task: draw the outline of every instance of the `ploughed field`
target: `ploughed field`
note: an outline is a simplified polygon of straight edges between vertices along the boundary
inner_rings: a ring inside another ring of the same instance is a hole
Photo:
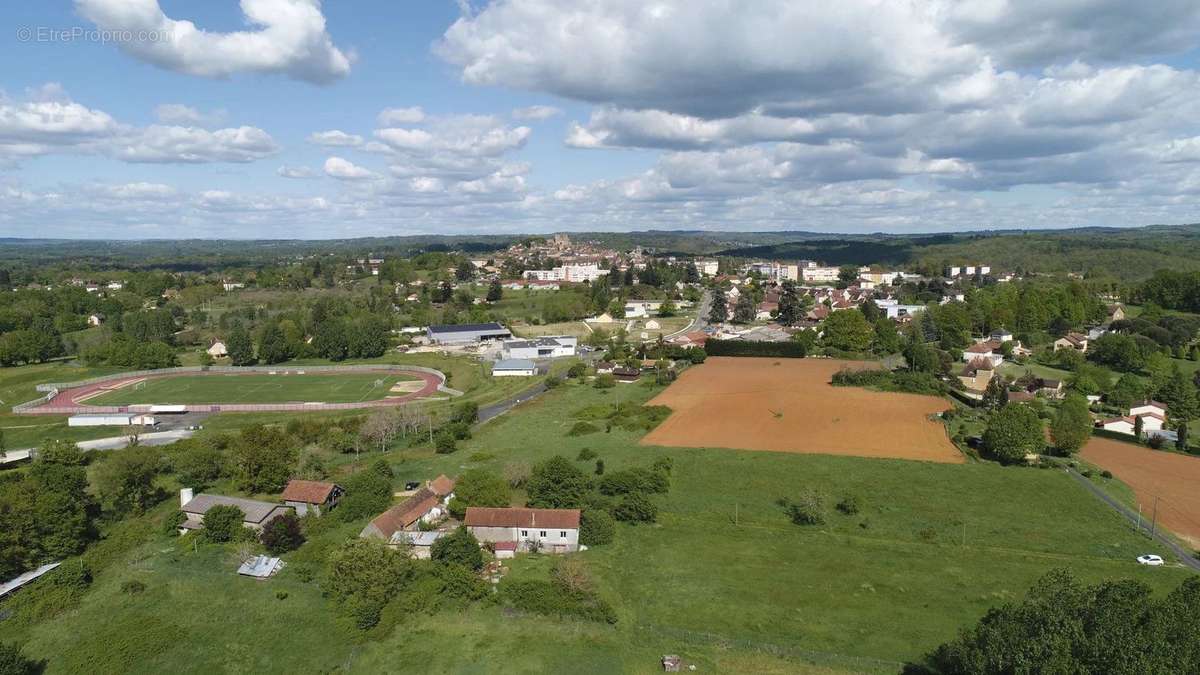
[[[1143,515],[1148,519],[1153,517],[1156,498],[1158,498],[1157,519],[1158,523],[1186,540],[1193,546],[1200,548],[1200,458],[1164,451],[1159,451],[1130,443],[1093,436],[1084,447],[1080,455],[1082,459],[1109,471],[1117,478],[1132,488]]]
[[[421,380],[413,376],[380,372],[303,374],[282,370],[274,375],[265,373],[239,374],[214,373],[134,379],[117,383],[112,388],[76,401],[89,405],[114,406],[149,404],[268,403],[308,402],[343,403],[371,401],[396,396],[420,389]]]
[[[948,401],[937,397],[876,391],[855,387],[833,387],[829,381],[840,369],[872,367],[861,362],[821,359],[711,357],[702,365],[687,369],[679,379],[649,403],[671,407],[671,416],[641,440],[644,445],[683,447],[715,447],[795,453],[810,453],[962,463],[964,458],[947,437],[943,424],[928,417],[950,407]]]

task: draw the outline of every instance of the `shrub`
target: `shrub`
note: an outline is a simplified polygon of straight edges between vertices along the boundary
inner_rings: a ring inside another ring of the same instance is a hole
[[[529,506],[537,508],[580,508],[587,493],[591,491],[591,480],[568,460],[559,454],[535,466],[526,485]]]
[[[1113,478],[1113,474],[1109,470],[1105,470],[1101,472],[1101,476],[1106,479],[1111,479]]]
[[[589,422],[583,421],[577,421],[568,432],[566,436],[575,437],[596,433],[600,431],[599,427]]]
[[[799,525],[823,525],[826,521],[825,496],[817,490],[809,488],[802,491],[796,500],[787,500],[786,508],[793,523]]]
[[[240,508],[230,505],[217,505],[209,509],[203,518],[203,528],[200,532],[206,541],[220,543],[234,541],[242,536],[243,524],[245,514]]]
[[[603,477],[598,484],[599,491],[603,494],[611,496],[636,492],[649,493],[666,493],[669,489],[669,482],[667,477],[663,472],[642,468],[633,468],[613,472]]]
[[[457,451],[456,439],[452,431],[445,429],[441,429],[435,436],[435,450],[437,454],[449,454]]]
[[[164,534],[171,535],[177,534],[179,529],[187,519],[185,514],[181,511],[174,511],[164,520],[162,528]]]
[[[388,508],[392,500],[392,481],[375,471],[365,470],[351,476],[342,483],[347,490],[334,511],[340,521],[353,521],[375,515]]]
[[[806,357],[806,348],[804,344],[796,342],[752,342],[740,340],[724,340],[711,338],[706,341],[704,349],[705,356],[752,356],[798,358]]]
[[[594,381],[593,386],[598,389],[605,389],[614,387],[616,383],[615,377],[609,373],[606,373],[597,375]]]
[[[276,592],[275,597],[279,600],[285,600],[289,596],[288,592],[280,590]]]
[[[1157,434],[1150,436],[1147,440],[1147,445],[1151,448],[1156,450],[1160,449],[1165,445],[1165,441],[1163,436]]]
[[[605,464],[603,459],[597,459],[595,463],[594,472],[595,475],[600,476],[604,474],[605,470]]]
[[[480,600],[487,596],[490,590],[488,584],[473,570],[460,564],[447,564],[436,567],[436,576],[440,584],[439,595],[464,600]]]
[[[567,376],[571,378],[581,378],[587,371],[587,367],[585,363],[581,362],[576,362],[571,365],[567,372]]]
[[[673,467],[673,459],[668,456],[658,457],[652,464],[651,467],[652,471],[660,472],[664,474],[669,474]]]
[[[581,514],[579,538],[580,543],[589,547],[607,544],[612,542],[615,536],[615,521],[609,513],[603,510],[595,509],[586,509]]]
[[[304,543],[305,539],[301,530],[300,521],[295,514],[290,512],[278,515],[269,520],[264,526],[260,538],[261,542],[270,553],[277,555],[294,550]]]
[[[16,644],[0,643],[0,673],[7,675],[36,675],[42,671],[42,664],[24,656],[20,647]]]
[[[586,448],[581,449],[577,457],[577,461],[586,461],[591,460],[597,457],[597,453],[593,450],[585,447]]]
[[[558,387],[562,384],[562,380],[560,377],[553,375],[546,377],[544,381],[547,389],[554,389]]]
[[[121,583],[120,591],[125,594],[132,595],[139,594],[145,591],[146,587],[144,583],[138,580],[129,580]]]
[[[617,520],[630,523],[652,523],[656,521],[658,510],[656,505],[645,494],[638,492],[632,492],[624,495],[613,511],[613,515]]]
[[[861,509],[861,504],[859,498],[854,495],[846,495],[836,504],[835,508],[844,515],[855,515],[859,513]]]
[[[560,582],[554,581],[527,580],[504,583],[501,587],[501,601],[518,610],[550,616],[567,617],[612,624],[617,622],[616,613],[610,605],[591,592],[573,591]]]
[[[483,565],[483,556],[477,540],[463,525],[453,532],[436,540],[431,548],[431,559],[439,563],[460,565],[473,570],[479,570]]]

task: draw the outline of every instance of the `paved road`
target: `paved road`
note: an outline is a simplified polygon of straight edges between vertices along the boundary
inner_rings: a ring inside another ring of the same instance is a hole
[[[139,435],[139,445],[156,446],[165,445],[191,437],[195,432],[181,429],[177,430],[145,433]],[[83,451],[120,449],[129,445],[131,441],[131,436],[118,436],[77,442],[78,447]],[[0,465],[28,459],[35,448],[28,448],[16,450],[8,450],[0,461]]]
[[[495,404],[481,407],[478,413],[478,424],[482,424],[506,412],[512,408],[545,392],[547,388],[543,380],[532,387],[510,398]]]
[[[1158,531],[1151,533],[1150,524],[1133,511],[1097,487],[1087,478],[1072,469],[1068,469],[1069,473],[1096,497],[1110,506],[1127,519],[1135,528],[1140,527],[1141,531],[1150,536],[1157,542],[1172,551],[1184,565],[1196,571],[1200,571],[1200,561],[1195,557],[1195,553],[1181,546],[1171,539]]]

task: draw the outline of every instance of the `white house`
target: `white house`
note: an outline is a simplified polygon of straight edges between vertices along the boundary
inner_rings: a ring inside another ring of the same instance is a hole
[[[993,367],[997,367],[1003,362],[1004,358],[1000,351],[1000,342],[989,340],[985,340],[974,344],[965,349],[962,353],[962,360],[969,363],[979,359],[984,359],[991,363]]]
[[[528,279],[535,279],[541,281],[565,281],[575,283],[590,282],[608,274],[610,270],[599,268],[596,263],[565,265],[548,270],[526,270],[522,275]]]
[[[892,299],[874,299],[875,304],[884,311],[887,318],[894,320],[898,319],[902,317],[912,316],[927,309],[924,305],[906,305],[900,304],[898,300]]]
[[[214,358],[226,357],[228,355],[225,343],[219,340],[215,340],[210,347],[206,350],[208,354]]]
[[[105,315],[101,313],[94,313],[89,315],[87,321],[88,325],[94,327],[102,325],[105,320]]]
[[[632,301],[625,304],[625,318],[629,319],[636,318],[643,318],[648,316],[652,313],[657,313],[663,303],[656,301]]]
[[[505,341],[502,348],[504,359],[529,359],[571,357],[575,355],[578,342],[578,338],[573,336],[547,336],[528,340],[515,340]]]
[[[1145,400],[1140,403],[1132,407],[1129,414],[1132,416],[1137,416],[1145,414],[1151,414],[1164,419],[1167,418],[1168,410],[1165,404],[1152,400]]]
[[[574,509],[492,508],[468,507],[465,518],[465,525],[480,542],[496,544],[515,543],[518,550],[527,551],[534,548],[545,553],[564,553],[578,551],[579,545],[580,510]]]
[[[513,376],[528,377],[537,375],[537,366],[533,361],[526,359],[503,359],[495,362],[492,369],[492,377],[498,377]]]

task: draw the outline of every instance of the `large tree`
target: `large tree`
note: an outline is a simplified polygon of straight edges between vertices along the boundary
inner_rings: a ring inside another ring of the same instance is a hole
[[[1009,403],[991,416],[983,437],[983,443],[986,450],[1002,463],[1014,463],[1022,461],[1027,454],[1039,454],[1045,449],[1045,439],[1041,421],[1031,407],[1019,403]]]
[[[727,298],[725,293],[722,289],[714,288],[711,294],[711,302],[708,316],[707,318],[709,323],[718,324],[728,321],[728,313]]]
[[[734,313],[732,320],[734,323],[745,324],[754,321],[756,314],[756,307],[751,293],[747,290],[741,294],[735,304]]]
[[[284,333],[278,323],[272,322],[264,327],[260,336],[258,352],[259,357],[265,364],[273,364],[286,361],[291,357],[290,346]]]
[[[566,458],[559,454],[534,466],[526,485],[529,506],[540,508],[581,508],[587,495],[591,489],[591,480]]]
[[[232,329],[226,341],[227,354],[232,365],[237,366],[252,365],[255,361],[254,350],[250,335],[244,326],[239,321]]]
[[[874,336],[874,329],[859,310],[851,308],[832,312],[822,323],[823,339],[827,346],[844,351],[859,352],[868,351]]]
[[[232,444],[232,451],[239,487],[249,492],[267,493],[280,491],[290,478],[297,462],[298,452],[291,438],[280,429],[261,425],[246,427]]]
[[[1075,453],[1086,443],[1091,434],[1092,426],[1092,420],[1086,399],[1078,394],[1070,394],[1060,405],[1050,425],[1050,431],[1056,450],[1063,454],[1068,455]]]

